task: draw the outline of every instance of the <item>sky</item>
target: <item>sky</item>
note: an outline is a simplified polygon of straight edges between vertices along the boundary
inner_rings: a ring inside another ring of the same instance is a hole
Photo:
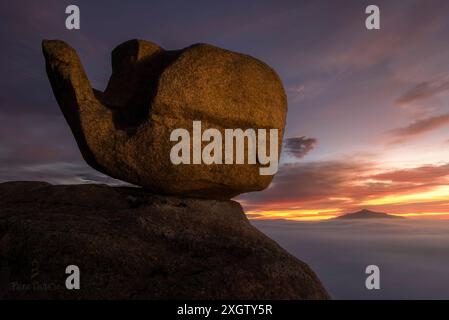
[[[110,51],[125,40],[136,38],[152,41],[167,49],[177,49],[201,42],[252,55],[273,67],[282,79],[287,95],[289,108],[280,169],[269,188],[263,191],[242,195],[237,198],[251,219],[323,220],[364,208],[415,218],[449,219],[449,2],[445,0],[331,1],[194,1],[75,1],[81,12],[81,30],[65,30],[65,9],[72,1],[27,1],[19,0],[0,3],[0,37],[2,42],[0,90],[0,181],[19,180],[42,180],[54,183],[121,183],[91,169],[83,160],[70,131],[53,96],[45,71],[41,45],[42,39],[61,39],[73,46],[79,54],[93,87],[104,90],[110,74]],[[370,4],[378,5],[381,12],[381,30],[365,29],[365,7]]]

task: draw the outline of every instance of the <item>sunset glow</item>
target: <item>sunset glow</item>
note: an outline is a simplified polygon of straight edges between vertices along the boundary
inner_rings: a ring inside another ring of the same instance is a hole
[[[410,194],[400,195],[391,195],[379,198],[367,200],[360,203],[360,205],[372,206],[381,205],[401,204],[408,203],[430,203],[438,201],[444,201],[449,200],[449,186],[439,186],[432,190]]]
[[[447,185],[447,165],[426,165],[418,167],[409,167],[389,169],[370,163],[347,164],[333,163],[323,163],[319,165],[314,165],[298,163],[284,167],[279,177],[267,191],[265,199],[242,200],[241,202],[250,219],[281,219],[303,221],[317,221],[335,218],[340,215],[364,209],[381,212],[408,218],[449,219],[449,185]],[[288,191],[281,194],[276,193],[276,189],[284,185],[283,179],[287,179]],[[305,180],[306,176],[314,180],[305,186],[299,182]],[[298,183],[290,181],[292,177],[297,179]],[[331,187],[324,186],[330,182]],[[298,200],[294,201],[295,195]]]
[[[309,221],[322,220],[329,219],[335,217],[339,210],[337,209],[326,209],[322,210],[293,210],[279,211],[275,210],[261,211],[250,211],[246,214],[255,219],[284,219],[288,220]]]

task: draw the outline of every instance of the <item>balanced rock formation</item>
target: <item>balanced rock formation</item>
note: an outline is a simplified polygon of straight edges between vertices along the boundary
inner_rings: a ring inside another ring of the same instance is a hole
[[[327,299],[328,295],[313,271],[304,263],[298,260],[252,226],[245,216],[239,204],[233,201],[208,200],[154,195],[137,188],[113,187],[102,185],[62,185],[54,186],[44,182],[9,182],[0,184],[0,278],[0,299],[177,299]],[[67,265],[76,265],[80,271],[80,290],[67,290],[65,284],[67,276],[65,272]]]
[[[170,140],[171,131],[178,128],[191,130],[193,121],[201,121],[203,130],[214,128],[223,133],[225,129],[278,129],[279,153],[284,129],[287,108],[285,91],[277,74],[266,64],[252,57],[200,43],[178,51],[167,51],[149,41],[131,40],[120,45],[112,51],[112,74],[105,92],[92,89],[75,50],[61,40],[43,41],[43,48],[48,76],[58,103],[75,137],[84,158],[90,166],[110,176],[138,185],[159,193],[218,199],[227,199],[244,192],[261,190],[267,187],[272,179],[272,175],[259,175],[260,164],[223,165],[217,164],[173,165],[170,160],[170,151],[173,144]]]

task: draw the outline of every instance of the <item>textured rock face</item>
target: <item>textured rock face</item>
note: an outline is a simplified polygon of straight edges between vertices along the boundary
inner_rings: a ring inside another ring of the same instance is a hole
[[[272,176],[259,175],[259,164],[219,165],[173,165],[170,160],[170,150],[174,143],[169,138],[173,129],[184,128],[191,132],[192,121],[201,120],[203,130],[214,127],[223,133],[224,129],[279,129],[278,143],[280,152],[287,108],[284,89],[276,73],[268,66],[255,58],[204,44],[195,45],[178,51],[166,51],[153,43],[137,40],[131,40],[118,46],[112,53],[112,74],[105,93],[92,89],[75,50],[62,41],[43,41],[43,49],[48,75],[56,98],[70,126],[85,160],[94,168],[113,177],[138,185],[159,193],[219,199],[227,199],[244,192],[261,190],[267,187],[272,180]]]
[[[168,298],[191,299],[326,299],[328,295],[316,276],[309,267],[286,252],[274,242],[249,224],[239,204],[232,201],[204,200],[188,198],[154,196],[135,188],[114,188],[102,185],[53,186],[43,182],[11,182],[0,184],[0,276],[0,298],[57,298],[126,299],[130,298],[155,299]],[[81,290],[67,290],[65,286],[65,267],[72,264],[77,265],[81,272]]]

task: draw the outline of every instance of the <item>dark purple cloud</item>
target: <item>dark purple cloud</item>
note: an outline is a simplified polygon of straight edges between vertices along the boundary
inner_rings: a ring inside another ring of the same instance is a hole
[[[313,149],[317,142],[317,139],[313,138],[307,138],[303,136],[302,137],[298,137],[288,138],[284,140],[284,148],[283,150],[285,153],[298,159],[301,159]]]

